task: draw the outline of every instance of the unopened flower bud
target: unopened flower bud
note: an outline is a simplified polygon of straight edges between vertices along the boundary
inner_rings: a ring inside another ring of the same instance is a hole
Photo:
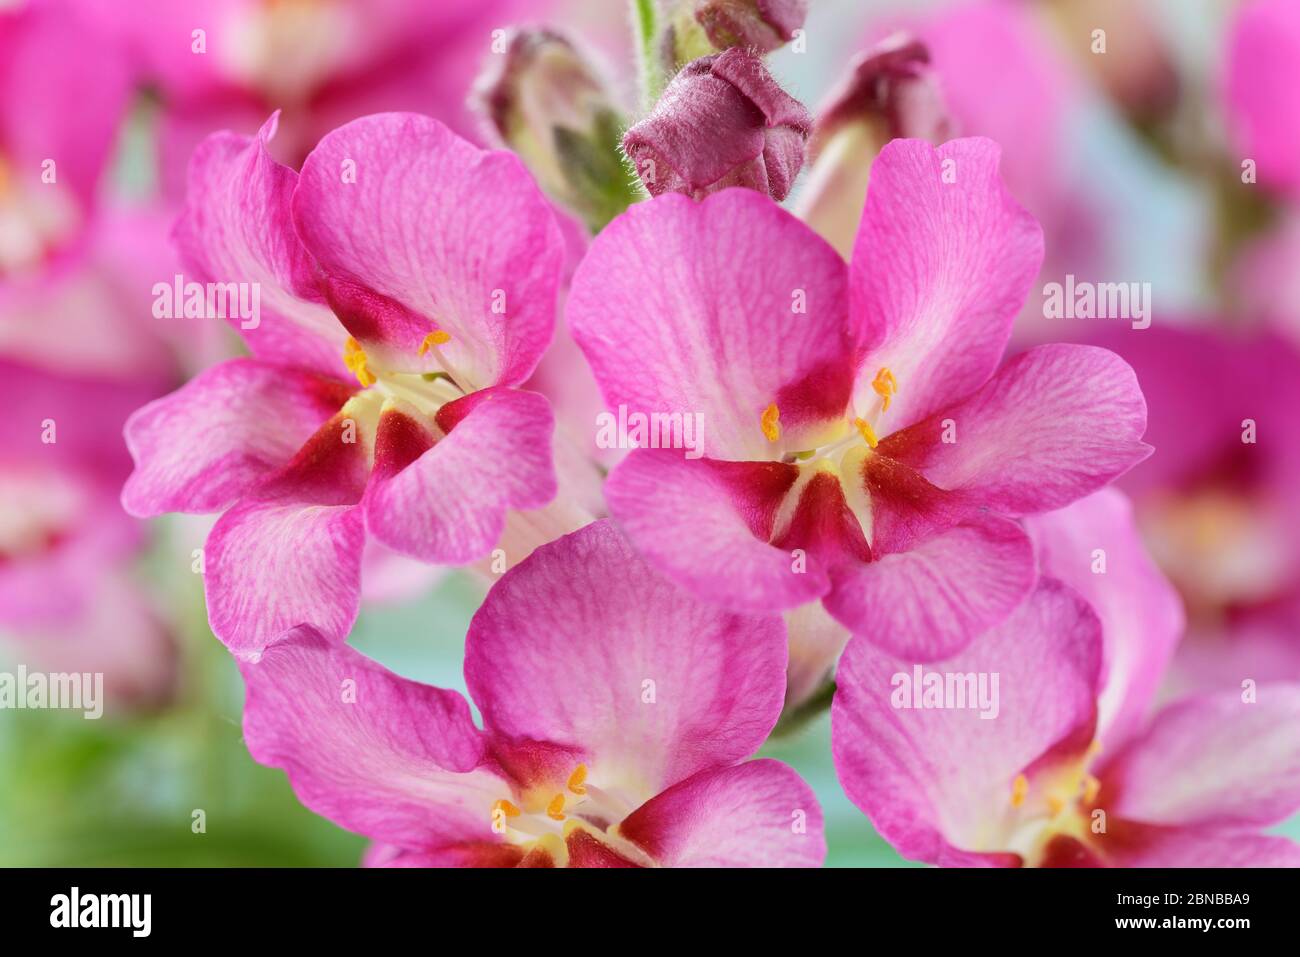
[[[618,148],[624,122],[598,72],[567,38],[549,29],[521,28],[510,32],[504,54],[498,55],[477,81],[472,100],[487,123],[489,137],[518,154],[550,197],[582,218],[595,232],[636,198]]]
[[[771,52],[789,42],[803,25],[807,14],[808,0],[680,0],[669,19],[667,32],[664,39],[665,59],[675,61],[667,64],[671,70],[698,57],[738,47],[761,53]]]
[[[851,252],[866,195],[870,165],[883,146],[894,138],[919,138],[938,144],[951,137],[953,128],[924,44],[898,33],[856,60],[845,79],[834,89],[817,117],[809,147],[812,166],[809,182],[800,202],[800,216],[847,258]]]
[[[812,122],[806,108],[782,89],[754,53],[739,47],[691,62],[675,76],[650,115],[629,130],[622,143],[646,189],[653,195],[677,191],[697,199],[727,187],[744,185],[782,200],[788,193],[804,161],[805,146]]]

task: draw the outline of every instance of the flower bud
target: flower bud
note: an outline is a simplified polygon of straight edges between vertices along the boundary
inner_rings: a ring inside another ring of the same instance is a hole
[[[851,252],[866,195],[870,164],[886,143],[895,138],[920,138],[938,144],[952,136],[952,125],[924,45],[902,33],[889,38],[855,61],[843,82],[831,94],[817,117],[809,147],[812,168],[809,181],[800,203],[800,216],[847,258]]]
[[[792,40],[796,31],[803,26],[808,10],[808,0],[681,0],[670,17],[667,33],[664,39],[665,57],[671,70],[698,57],[738,47],[761,53],[771,52]]]
[[[520,156],[545,192],[555,201],[578,215],[595,232],[636,199],[618,147],[624,123],[600,75],[567,38],[548,29],[522,28],[511,31],[504,51],[476,82],[472,102],[486,121],[488,136]]]
[[[788,193],[802,165],[812,120],[805,107],[779,87],[756,54],[744,49],[736,48],[691,62],[675,76],[650,115],[629,130],[622,143],[644,185],[652,195],[678,191],[697,199],[727,187],[742,186],[765,192],[779,201]]]

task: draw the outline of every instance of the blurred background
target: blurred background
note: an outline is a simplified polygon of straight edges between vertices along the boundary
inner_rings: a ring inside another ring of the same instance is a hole
[[[0,449],[0,669],[104,672],[106,716],[86,721],[79,712],[0,710],[0,865],[357,865],[366,843],[301,808],[281,772],[256,766],[241,743],[242,688],[233,660],[207,629],[198,556],[212,519],[172,516],[142,524],[122,514],[117,497],[131,466],[120,433],[129,412],[243,347],[220,321],[154,318],[152,286],[182,271],[169,241],[192,148],[214,130],[252,133],[273,109],[282,109],[278,158],[296,166],[324,132],[356,116],[395,108],[432,114],[478,142],[494,142],[491,129],[465,105],[476,76],[491,63],[495,31],[522,22],[561,29],[596,62],[627,117],[638,111],[633,33],[625,5],[609,0],[477,0],[472,4],[395,0],[5,0],[0,3],[0,382],[6,412]],[[1300,525],[1291,499],[1300,475],[1300,453],[1243,458],[1222,436],[1247,417],[1300,451],[1300,218],[1300,27],[1277,11],[1295,3],[1206,0],[962,0],[947,3],[811,0],[804,41],[774,52],[769,65],[785,88],[815,111],[848,74],[854,58],[901,28],[922,39],[954,134],[985,134],[1001,142],[1009,188],[1043,223],[1048,245],[1042,278],[1151,283],[1152,327],[1102,320],[1045,319],[1037,287],[1017,328],[1016,347],[1047,339],[1103,342],[1133,362],[1148,397],[1156,456],[1124,481],[1152,554],[1185,599],[1189,627],[1167,677],[1166,697],[1240,676],[1300,679]],[[402,674],[462,691],[462,641],[484,586],[465,571],[394,575],[368,593],[351,643]],[[766,746],[811,782],[826,809],[830,866],[905,865],[842,794],[831,761],[825,713]],[[57,188],[39,180],[47,158],[58,157]],[[810,179],[806,171],[786,205],[799,209]],[[58,443],[42,441],[44,421],[57,421]],[[1300,820],[1280,830],[1300,838]]]

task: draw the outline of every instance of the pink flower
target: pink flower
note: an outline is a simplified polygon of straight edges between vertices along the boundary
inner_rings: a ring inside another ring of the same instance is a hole
[[[1165,327],[1111,334],[1096,341],[1114,348],[1132,363],[1150,403],[1149,438],[1160,452],[1121,480],[1132,497],[1148,549],[1181,593],[1188,610],[1188,630],[1166,679],[1167,692],[1240,687],[1242,681],[1300,680],[1300,509],[1294,491],[1300,479],[1300,428],[1294,414],[1300,403],[1300,358],[1290,341],[1268,332],[1226,333],[1208,328]],[[1215,390],[1207,382],[1250,382],[1249,389]]]
[[[982,712],[935,693],[904,695],[915,678],[913,662],[885,654],[858,637],[851,641],[840,662],[832,714],[833,751],[840,780],[851,799],[869,816],[879,832],[907,858],[949,866],[1299,866],[1300,844],[1259,833],[1300,808],[1300,744],[1293,731],[1300,714],[1300,684],[1260,685],[1257,700],[1248,702],[1236,691],[1188,699],[1162,711],[1146,727],[1127,737],[1115,735],[1117,716],[1133,713],[1125,700],[1105,706],[1110,679],[1144,700],[1148,697],[1148,668],[1117,668],[1118,650],[1109,646],[1149,637],[1134,631],[1103,636],[1103,623],[1075,591],[1048,577],[1006,622],[973,642],[961,655],[929,668],[945,684],[998,676],[997,708]],[[1122,578],[1129,566],[1112,566],[1111,589],[1135,591],[1136,582]],[[1137,592],[1121,600],[1135,607],[1145,600]],[[1149,654],[1138,646],[1127,654]]]
[[[419,0],[329,0],[325,2],[266,3],[261,0],[138,0],[125,10],[111,9],[112,26],[132,48],[143,75],[161,94],[161,174],[169,196],[182,193],[187,159],[206,136],[219,128],[252,134],[269,113],[283,108],[287,118],[276,146],[277,158],[296,166],[326,132],[360,116],[382,111],[411,110],[434,115],[464,136],[474,128],[465,108],[465,97],[480,61],[491,53],[494,31],[524,11],[541,16],[551,6],[549,0],[480,0],[466,4],[430,3]]]
[[[1230,29],[1224,90],[1229,124],[1241,160],[1254,160],[1259,182],[1294,196],[1300,193],[1300,88],[1297,64],[1300,53],[1300,8],[1288,0],[1253,0],[1238,7]]]
[[[102,672],[109,711],[151,705],[163,700],[173,691],[175,647],[150,601],[133,576],[131,566],[144,544],[140,526],[121,511],[115,498],[130,463],[117,437],[128,412],[152,394],[147,387],[47,372],[30,365],[0,359],[0,398],[6,410],[0,437],[0,627],[8,652],[32,669],[55,672]]]
[[[363,544],[369,534],[395,551],[427,562],[464,563],[484,556],[498,542],[509,510],[543,507],[557,494],[550,449],[554,418],[544,397],[514,388],[531,374],[552,333],[563,248],[550,208],[516,158],[479,150],[431,119],[413,114],[383,114],[355,121],[324,137],[297,174],[268,157],[266,143],[276,129],[274,116],[255,139],[216,133],[192,160],[189,202],[175,234],[199,281],[258,283],[265,316],[244,334],[255,355],[214,366],[176,392],[137,411],[125,431],[137,467],[122,493],[127,511],[142,516],[168,512],[222,512],[206,547],[206,586],[212,630],[237,654],[254,654],[292,628],[307,624],[331,640],[342,641],[356,615]]]
[[[0,13],[0,275],[8,281],[45,268],[77,248],[93,215],[96,192],[127,105],[129,73],[121,50],[72,15],[73,3],[51,0]]]
[[[676,75],[650,114],[627,131],[622,144],[647,190],[654,196],[676,191],[697,198],[731,186],[744,186],[784,200],[802,166],[812,119],[803,106],[781,88],[755,53],[735,47],[723,53],[694,60]]]
[[[634,207],[598,235],[575,277],[567,315],[611,409],[701,417],[703,458],[688,458],[681,449],[637,448],[609,477],[606,492],[611,513],[647,560],[694,594],[736,610],[781,611],[819,600],[840,625],[896,653],[923,659],[945,658],[1006,617],[1034,586],[1033,548],[1014,516],[1058,508],[1103,486],[1146,456],[1144,402],[1130,368],[1108,351],[1072,345],[1041,346],[999,365],[1011,325],[1041,261],[1041,235],[1034,220],[1009,198],[997,175],[999,149],[988,140],[966,138],[936,149],[918,140],[895,140],[878,158],[851,267],[800,222],[752,190],[727,190],[699,204],[668,196]]]
[[[539,549],[496,584],[471,624],[466,643],[465,677],[485,728],[476,728],[461,694],[411,682],[304,627],[242,666],[248,691],[243,732],[255,760],[285,769],[300,800],[315,812],[381,843],[370,861],[405,866],[817,866],[825,852],[820,809],[812,792],[793,770],[774,760],[745,761],[766,738],[781,709],[786,642],[779,618],[728,614],[688,598],[642,563],[608,522],[601,521]]]

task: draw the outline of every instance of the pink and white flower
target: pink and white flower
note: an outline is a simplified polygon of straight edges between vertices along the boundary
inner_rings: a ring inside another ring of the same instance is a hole
[[[357,612],[363,546],[368,535],[398,552],[431,563],[464,563],[486,556],[501,536],[508,511],[544,507],[557,493],[551,450],[553,415],[544,397],[515,388],[531,374],[552,334],[564,247],[549,207],[514,156],[479,150],[427,116],[383,114],[355,121],[324,137],[298,174],[268,156],[275,116],[254,140],[227,133],[212,136],[193,157],[187,206],[175,233],[199,280],[260,283],[263,317],[244,334],[254,356],[220,364],[132,416],[125,433],[137,466],[122,494],[127,511],[144,517],[169,511],[221,513],[206,548],[206,588],[212,629],[236,654],[254,654],[290,630],[307,624],[332,641],[343,641]]]
[[[905,858],[950,866],[1300,866],[1300,844],[1259,832],[1300,809],[1300,745],[1293,731],[1300,714],[1300,684],[1259,685],[1257,701],[1231,690],[1180,701],[1125,736],[1117,723],[1138,715],[1149,700],[1154,655],[1132,647],[1146,662],[1137,668],[1116,667],[1116,645],[1148,638],[1140,632],[1113,633],[1078,594],[1054,578],[1043,577],[1033,594],[1006,622],[977,639],[962,654],[935,666],[946,675],[998,674],[1000,690],[997,717],[987,721],[970,708],[895,708],[890,698],[893,675],[910,671],[913,665],[854,638],[840,660],[832,716],[835,765],[847,793]],[[1105,704],[1112,679],[1125,689]],[[1131,590],[1136,584],[1114,577],[1111,587]]]
[[[369,861],[396,866],[630,867],[635,866],[817,866],[826,853],[817,798],[793,770],[772,759],[745,761],[763,742],[782,709],[785,633],[777,617],[737,615],[692,600],[642,562],[608,521],[601,521],[543,547],[501,579],[474,618],[467,638],[465,673],[471,697],[483,716],[483,730],[475,726],[464,696],[402,678],[310,628],[297,629],[242,668],[248,690],[244,736],[257,761],[285,769],[302,803],[342,826],[380,841]]]
[[[575,277],[567,314],[610,408],[704,417],[703,458],[689,459],[675,449],[636,448],[611,475],[606,490],[611,513],[649,562],[697,596],[737,610],[786,611],[818,600],[840,625],[895,653],[925,660],[949,656],[1011,613],[1034,586],[1034,550],[1015,517],[1060,507],[1103,486],[1144,457],[1145,405],[1131,370],[1111,352],[1090,347],[1049,344],[1000,364],[1012,321],[1042,260],[1038,224],[1006,194],[997,172],[999,149],[988,140],[964,138],[936,149],[918,140],[896,140],[884,149],[872,170],[872,183],[851,266],[804,225],[757,192],[730,189],[698,203],[670,195],[633,207],[597,237]]]

